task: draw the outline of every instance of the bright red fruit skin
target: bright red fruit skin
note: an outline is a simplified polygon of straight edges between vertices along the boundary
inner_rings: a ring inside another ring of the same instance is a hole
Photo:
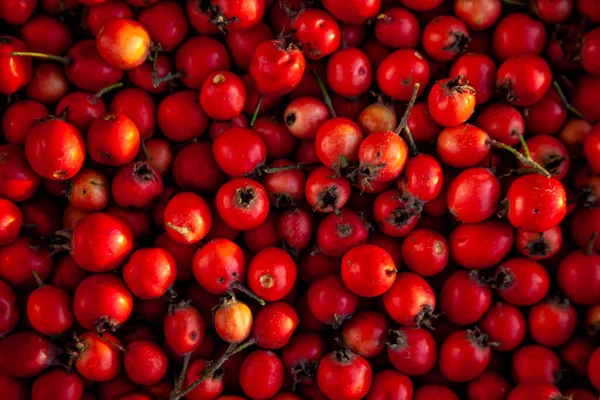
[[[371,386],[372,380],[372,371],[368,362],[360,356],[347,351],[335,352],[325,355],[319,364],[317,375],[317,382],[320,389],[327,397],[333,400],[356,400],[361,399],[366,396]]]

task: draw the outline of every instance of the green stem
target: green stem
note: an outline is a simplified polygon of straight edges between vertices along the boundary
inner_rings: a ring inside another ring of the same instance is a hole
[[[37,58],[49,60],[56,61],[60,62],[64,64],[68,64],[72,63],[70,58],[53,55],[49,54],[34,52],[11,52],[10,55],[13,56],[21,56]]]
[[[527,144],[524,138],[521,134],[517,134],[522,147],[526,158],[531,160],[531,155]]]
[[[236,281],[237,282],[233,282],[230,286],[230,289],[236,289],[250,297],[256,301],[262,306],[266,305],[265,301],[250,290],[243,285]]]
[[[178,73],[169,73],[163,77],[162,78],[158,78],[155,74],[153,74],[152,79],[153,87],[156,88],[162,84],[163,82],[167,82],[184,76],[184,74],[180,72],[176,72]]]
[[[204,370],[201,377],[183,390],[179,391],[175,391],[170,395],[170,400],[178,400],[182,398],[201,384],[207,379],[213,376],[217,370],[221,368],[224,363],[232,356],[257,343],[255,339],[249,339],[246,343],[239,345],[236,343],[231,343],[226,351],[216,362],[212,362],[208,368]]]
[[[570,104],[560,86],[557,81],[553,81],[553,86],[557,92],[566,109],[568,110],[579,118],[586,120],[585,119],[583,115],[583,114]]]
[[[44,286],[44,284],[42,280],[36,270],[32,270],[32,273],[37,284],[39,288],[40,287]]]
[[[531,159],[526,158],[525,156],[515,149],[507,145],[496,140],[491,139],[490,144],[494,147],[498,148],[503,149],[510,152],[523,164],[528,166],[538,173],[548,178],[551,177],[551,174],[535,161]]]
[[[312,69],[312,73],[313,73],[317,81],[321,91],[324,101],[328,108],[330,112],[332,118],[336,118],[337,116],[330,97],[325,86],[318,73],[315,69]]]
[[[593,255],[594,243],[598,235],[598,232],[593,232],[586,247],[585,254],[588,255]]]
[[[141,140],[141,147],[144,154],[146,158],[146,161],[149,162],[151,161],[151,158],[147,150],[147,148],[145,144],[145,140],[143,137]]]
[[[418,149],[408,126],[408,120],[411,111],[415,104],[418,93],[420,87],[420,83],[415,83],[411,97],[403,116],[398,126],[395,131],[397,134],[401,134],[404,131],[405,138],[408,143],[410,151],[413,156],[419,154]]]
[[[262,102],[263,99],[262,96],[261,96],[258,101],[255,109],[249,124],[251,128],[253,126],[258,116]]]
[[[294,164],[285,166],[277,167],[269,167],[265,168],[262,172],[268,174],[287,171],[298,169],[300,169],[306,166],[316,166],[314,167],[321,165],[321,163],[297,163],[299,164]]]
[[[189,363],[191,355],[191,353],[188,353],[184,356],[182,369],[174,389],[174,393],[176,393],[180,391],[185,381],[185,378]]]
[[[119,82],[112,85],[106,87],[98,91],[93,97],[94,99],[98,99],[102,97],[103,95],[112,90],[115,89],[122,87],[124,86],[123,82]]]

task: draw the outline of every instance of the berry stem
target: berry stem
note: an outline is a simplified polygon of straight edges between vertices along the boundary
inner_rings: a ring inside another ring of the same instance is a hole
[[[420,87],[420,83],[415,83],[412,95],[402,118],[398,126],[395,131],[399,136],[404,130],[404,137],[408,143],[411,154],[414,156],[419,154],[419,152],[413,137],[408,126],[408,120],[411,111],[415,104],[418,93]]]
[[[263,98],[261,96],[258,101],[255,109],[249,124],[251,128],[253,126],[257,118],[260,111],[261,106]]]
[[[557,92],[566,109],[568,110],[579,118],[585,120],[583,114],[570,104],[565,95],[562,89],[557,81],[553,81],[553,86]]]
[[[37,285],[40,287],[44,286],[44,284],[42,280],[36,270],[32,270],[32,275],[33,275]]]
[[[330,97],[325,86],[318,73],[315,69],[312,69],[312,72],[316,79],[318,83],[325,102],[330,112],[332,118],[336,118],[337,116]]]
[[[49,54],[34,52],[11,52],[10,55],[13,56],[21,56],[37,58],[55,61],[60,62],[64,64],[69,64],[71,63],[71,59],[64,57]]]
[[[517,134],[523,150],[527,159],[531,160],[531,155],[527,144],[524,138],[521,134]]]
[[[174,389],[174,393],[176,393],[180,391],[184,383],[186,374],[188,367],[191,355],[191,353],[188,353],[184,355],[182,370],[177,381]]]
[[[94,100],[101,98],[103,95],[112,90],[115,89],[122,87],[124,86],[123,82],[118,82],[114,84],[106,87],[100,90],[93,96]]]
[[[321,165],[320,163],[311,163],[305,162],[307,163],[299,163],[285,166],[277,167],[269,167],[265,168],[262,172],[268,174],[287,171],[298,169],[300,169],[306,166],[316,166],[314,167]]]
[[[265,304],[265,301],[250,290],[243,285],[238,282],[233,282],[229,288],[238,290],[243,293],[255,300],[262,306],[266,305]]]
[[[173,391],[170,397],[170,400],[178,400],[182,398],[201,384],[207,379],[213,376],[218,369],[232,356],[257,343],[255,339],[249,339],[248,341],[240,345],[237,343],[231,343],[226,351],[216,362],[212,362],[208,368],[203,371],[202,376],[182,391]]]
[[[598,232],[593,232],[586,247],[585,254],[588,255],[592,255],[593,253],[594,243],[598,235]]]
[[[145,157],[146,157],[146,161],[149,162],[151,161],[151,158],[147,150],[146,143],[145,145],[145,140],[146,139],[142,138],[141,143],[141,148],[143,152]]]
[[[540,165],[536,162],[530,158],[527,158],[522,154],[515,149],[505,144],[491,138],[490,144],[494,147],[506,150],[510,152],[523,164],[528,166],[536,172],[548,178],[552,175]]]
[[[161,84],[164,82],[167,82],[184,76],[184,74],[180,72],[176,72],[178,73],[169,73],[163,77],[159,79],[153,72],[152,81],[153,87],[156,88]]]
[[[527,5],[527,3],[523,1],[517,0],[502,0],[504,3],[519,6],[526,7]]]

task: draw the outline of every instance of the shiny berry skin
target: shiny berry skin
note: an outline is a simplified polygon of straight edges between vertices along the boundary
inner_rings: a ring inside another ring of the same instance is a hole
[[[54,180],[67,180],[74,176],[82,167],[85,157],[85,145],[84,140],[81,134],[74,126],[59,119],[51,119],[37,125],[28,134],[25,141],[25,152],[28,162],[37,174],[44,178]]]
[[[251,173],[266,161],[267,153],[267,148],[262,138],[254,132],[245,128],[230,128],[215,139],[213,143],[213,152],[218,166],[227,174],[234,177],[240,177]]]
[[[150,50],[150,35],[144,26],[135,20],[127,19],[111,19],[104,23],[96,38],[96,42],[98,50],[103,59],[109,64],[124,70],[132,69],[138,67],[145,61],[149,54]]]
[[[0,333],[4,336],[9,334],[16,326],[19,320],[19,307],[16,295],[13,289],[8,284],[1,280],[0,283]]]
[[[163,327],[166,343],[175,354],[181,355],[190,353],[197,349],[202,342],[205,334],[205,326],[201,315],[196,308],[184,302],[173,308],[165,317]]]
[[[461,124],[461,125],[445,128],[440,134],[437,139],[437,145],[438,155],[443,162],[455,168],[465,168],[475,166],[484,159],[489,153],[490,149],[489,138],[488,134],[476,126],[468,124]]]
[[[523,13],[512,13],[503,18],[494,30],[493,39],[493,46],[495,54],[499,60],[504,60],[510,57],[526,54],[539,55],[542,51],[546,42],[546,31],[542,22],[536,20]]]
[[[408,159],[405,170],[406,182],[401,184],[401,180],[398,181],[398,189],[405,189],[415,197],[424,202],[430,201],[438,197],[442,191],[444,180],[442,168],[438,160],[434,157],[430,155],[421,153]]]
[[[140,133],[133,121],[123,114],[119,113],[115,114],[111,114],[95,119],[90,126],[86,139],[88,151],[92,159],[97,163],[115,166],[122,166],[134,160],[138,152],[140,145]]]
[[[537,134],[554,135],[559,132],[566,120],[567,116],[567,111],[557,93],[554,89],[550,89],[544,97],[540,101],[524,110],[525,121],[528,129],[531,133]]]
[[[141,299],[150,299],[162,296],[171,286],[174,282],[177,274],[177,266],[175,260],[172,255],[165,250],[160,248],[143,248],[135,251],[124,266],[122,271],[124,280],[133,295]]]
[[[422,36],[423,47],[428,55],[436,60],[443,61],[449,61],[455,59],[459,53],[463,52],[468,46],[470,42],[470,36],[467,27],[464,22],[457,18],[452,16],[441,16],[432,20],[425,26]]]
[[[131,294],[121,279],[116,276],[108,274],[97,274],[89,277],[82,281],[76,290],[73,299],[73,308],[75,316],[78,322],[85,328],[93,331],[107,329],[113,329],[125,323],[131,314],[133,301]]]
[[[356,310],[358,303],[358,296],[352,292],[345,286],[343,281],[340,276],[333,274],[329,274],[314,280],[309,287],[307,294],[308,300],[308,306],[311,312],[318,321],[332,325],[334,327],[339,327],[344,320],[349,319]]]
[[[27,46],[19,39],[9,36],[0,36],[0,54],[2,57],[0,64],[0,74],[3,78],[0,84],[0,93],[6,95],[10,95],[16,92],[28,84],[32,76],[32,62],[30,57],[18,57],[10,56],[10,52],[21,51],[28,51]]]
[[[247,230],[256,228],[266,219],[269,212],[269,203],[265,189],[261,184],[251,179],[243,178],[238,178],[225,183],[218,191],[216,200],[218,213],[225,222],[233,228],[240,230]]]
[[[138,88],[128,88],[118,92],[114,97],[110,105],[110,113],[115,114],[120,113],[126,115],[135,125],[138,129],[141,138],[147,139],[153,136],[155,129],[155,106],[154,101],[150,94],[143,90]]]
[[[317,60],[327,56],[333,53],[339,48],[341,41],[341,33],[340,28],[337,22],[331,15],[324,11],[316,9],[303,9],[298,14],[293,21],[292,26],[295,37],[302,45],[305,56],[312,60]]]
[[[577,304],[595,305],[600,301],[600,293],[598,290],[600,283],[600,256],[590,248],[590,250],[575,250],[566,255],[559,264],[557,275],[558,284],[568,299]]]
[[[428,323],[428,318],[435,308],[436,304],[436,298],[432,288],[427,281],[418,275],[410,272],[399,272],[391,288],[383,295],[383,303],[386,311],[391,316],[393,320],[403,325],[420,327],[420,325]]]
[[[421,84],[417,94],[421,94],[425,89],[430,77],[430,72],[429,65],[424,56],[417,51],[410,49],[401,49],[392,53],[382,61],[377,70],[376,77],[377,83],[381,90],[387,95],[398,101],[406,101],[410,100],[414,87],[415,82]]]
[[[527,232],[542,232],[552,228],[560,223],[566,215],[566,193],[562,183],[553,178],[546,178],[538,174],[527,174],[516,179],[509,188],[507,195],[509,207],[508,219],[512,225]]]
[[[202,288],[213,294],[223,295],[229,291],[236,282],[244,282],[246,275],[246,261],[243,253],[240,247],[235,243],[227,239],[221,238],[217,238],[210,241],[198,250],[193,258],[192,269],[195,278]]]
[[[278,248],[271,247],[263,250],[256,254],[250,262],[248,266],[247,277],[249,288],[257,295],[267,301],[277,301],[282,299],[293,289],[297,275],[295,262],[288,253]]]
[[[511,389],[511,385],[507,379],[498,373],[490,371],[486,371],[478,377],[468,383],[467,389],[468,399],[471,400],[504,400],[510,391]]]
[[[210,230],[212,223],[212,219],[211,212],[207,203],[203,198],[191,192],[185,192],[174,195],[168,202],[164,212],[165,229],[170,238],[180,243],[187,244],[196,243],[205,237]]]
[[[286,346],[298,325],[299,321],[298,315],[292,306],[284,302],[274,302],[266,305],[258,311],[254,320],[253,327],[253,336],[257,341],[257,345],[263,349],[274,350],[280,349]]]
[[[520,348],[514,353],[512,361],[512,373],[515,380],[519,383],[552,383],[556,382],[561,370],[560,360],[556,353],[545,347],[537,345],[528,345]]]
[[[163,190],[163,183],[161,175],[149,164],[143,161],[137,161],[121,167],[117,172],[112,181],[111,188],[111,192],[115,203],[121,207],[128,209],[145,209],[150,207]]]
[[[467,24],[471,30],[479,31],[489,29],[499,19],[502,9],[502,2],[499,0],[483,0],[474,2],[470,0],[459,0],[454,2],[454,14]]]
[[[447,189],[446,200],[450,211],[458,221],[466,223],[473,223],[480,222],[494,215],[499,204],[501,193],[501,189],[499,181],[490,170],[483,168],[470,168],[460,173],[450,184]]]
[[[92,92],[97,92],[104,88],[116,83],[120,81],[124,74],[123,70],[106,62],[101,56],[94,40],[86,40],[75,43],[69,50],[66,56],[73,61],[64,66],[64,72],[68,80],[80,89]]]
[[[320,389],[329,399],[336,400],[356,400],[364,398],[367,394],[371,386],[372,380],[372,371],[368,362],[362,357],[347,350],[341,350],[325,355],[319,364],[317,372],[317,383]]]
[[[361,111],[360,115],[358,117],[357,122],[361,130],[364,134],[366,136],[382,131],[393,131],[397,126],[398,122],[396,112],[391,106],[379,100],[378,102],[371,104]]]
[[[77,223],[73,232],[70,252],[73,259],[80,267],[91,272],[104,272],[112,270],[120,266],[129,255],[133,247],[133,235],[131,230],[127,224],[121,219],[105,213],[93,213],[83,218]]]
[[[519,135],[523,136],[525,132],[525,122],[523,117],[519,111],[514,107],[506,104],[498,103],[494,103],[483,109],[477,118],[477,126],[487,133],[491,138],[499,141],[509,146],[513,146],[519,143]]]
[[[484,269],[493,267],[500,263],[509,252],[514,244],[514,230],[508,223],[492,219],[477,223],[469,224],[462,224],[455,228],[449,236],[450,252],[453,260],[460,265],[469,269]]]
[[[496,86],[506,93],[505,99],[511,104],[519,106],[530,106],[541,100],[545,96],[551,85],[552,75],[549,67],[546,61],[542,58],[534,55],[526,54],[509,57],[503,62],[498,69],[496,79]]]
[[[241,387],[244,393],[251,398],[256,399],[268,399],[275,395],[282,387],[284,378],[284,367],[280,358],[273,352],[262,350],[255,350],[247,356],[242,365],[239,374],[239,379]]]
[[[250,336],[253,323],[253,316],[251,310],[244,302],[238,301],[231,292],[221,299],[219,304],[213,313],[213,324],[216,332],[221,339],[228,343],[240,343]]]
[[[158,383],[164,377],[167,372],[168,362],[166,354],[158,345],[153,342],[145,340],[136,340],[126,346],[127,351],[124,357],[124,368],[129,378],[135,383],[143,385],[152,385]]]
[[[323,5],[328,12],[337,20],[347,24],[363,25],[369,18],[375,17],[380,8],[381,4],[381,0],[352,0],[348,2],[337,0],[325,0]]]
[[[356,353],[366,358],[371,358],[376,356],[385,350],[385,343],[389,328],[389,322],[387,318],[384,314],[374,311],[364,311],[355,315],[348,321],[344,325],[341,337],[345,346]]]
[[[0,371],[3,375],[15,378],[24,378],[37,376],[53,364],[58,349],[44,336],[31,330],[25,330],[8,336],[0,342]]]
[[[31,390],[31,398],[35,400],[42,400],[46,399],[50,396],[55,396],[62,399],[71,400],[83,398],[84,386],[83,380],[77,373],[69,372],[59,368],[56,368],[45,373],[37,378],[33,383]],[[13,397],[17,400],[26,397]]]
[[[439,355],[439,362],[440,374],[453,382],[464,382],[472,380],[481,374],[488,366],[491,352],[487,340],[487,335],[483,334],[477,330],[460,330],[450,335],[442,344]]]
[[[157,121],[159,126],[169,140],[176,142],[183,142],[197,137],[203,134],[207,129],[209,120],[199,102],[199,98],[196,92],[189,90],[184,90],[169,95],[162,100],[159,105],[157,111]]]
[[[488,56],[484,54],[474,53],[467,53],[460,56],[453,64],[450,70],[449,75],[452,79],[461,76],[467,80],[470,87],[474,89],[475,100],[477,105],[486,104],[495,92],[496,66],[494,61]]]
[[[502,263],[496,270],[497,291],[501,298],[514,305],[521,306],[529,306],[537,303],[543,299],[548,292],[550,283],[548,273],[544,267],[538,263],[532,260],[524,258],[511,258]]]
[[[344,256],[342,260],[342,278],[346,287],[361,297],[373,297],[378,296],[384,293],[393,285],[397,271],[394,262],[388,252],[377,246],[369,244],[363,244],[350,249]]]
[[[373,204],[373,216],[380,230],[388,236],[397,237],[403,237],[410,233],[416,226],[419,219],[422,206],[422,202],[414,197],[410,194],[403,194],[398,190],[392,189],[380,193],[376,198]]]
[[[246,92],[243,82],[238,76],[228,71],[219,71],[208,76],[201,89],[200,96],[200,102],[203,109],[210,118],[218,120],[228,120],[240,115],[244,107]]]
[[[521,311],[515,306],[508,303],[496,302],[491,305],[486,313],[479,322],[482,331],[488,335],[491,341],[499,344],[493,348],[497,351],[502,352],[511,351],[515,349],[521,344],[525,337],[526,333],[526,320]]]
[[[356,213],[348,209],[341,209],[338,215],[331,213],[321,222],[317,231],[317,242],[324,255],[335,257],[341,256],[354,247],[367,241],[368,237],[368,227],[363,219]]]
[[[459,397],[450,389],[442,385],[433,384],[423,386],[416,390],[414,395],[413,400],[459,400]]]
[[[596,172],[600,172],[600,163],[596,158],[600,153],[600,128],[596,125],[584,136],[583,147],[584,152],[586,159],[592,168]]]
[[[27,236],[21,236],[11,243],[5,246],[0,247],[0,277],[14,288],[20,289],[25,288],[32,289],[37,287],[35,278],[32,272],[36,271],[43,282],[50,276],[53,264],[49,251],[37,241]]]
[[[412,399],[413,389],[413,384],[410,378],[403,374],[390,370],[384,370],[375,374],[373,378],[372,388],[367,396],[367,400],[384,400],[390,398],[401,400],[405,400]]]
[[[449,257],[449,246],[445,237],[437,232],[427,229],[416,229],[409,234],[402,243],[402,261],[410,270],[422,276],[432,276],[440,272],[446,267]]]
[[[191,89],[200,89],[206,78],[213,72],[221,70],[229,70],[231,66],[231,59],[224,44],[209,36],[193,36],[184,41],[179,47],[175,55],[175,67],[177,71],[184,74],[181,79],[185,86]]]
[[[306,61],[299,49],[292,45],[287,45],[283,42],[274,40],[264,42],[257,47],[252,57],[250,65],[250,73],[254,81],[259,92],[265,96],[281,96],[290,92],[299,85],[306,68]]]
[[[375,35],[379,43],[394,48],[416,48],[420,37],[420,29],[419,22],[413,13],[406,9],[401,7],[395,7],[387,10],[378,16],[375,25]]]
[[[225,180],[225,175],[219,168],[213,155],[211,143],[206,142],[190,143],[179,151],[175,156],[172,167],[172,174],[176,184],[182,189],[204,194],[209,193],[215,193]]]
[[[218,376],[216,375],[208,378],[194,389],[189,392],[186,396],[189,400],[197,400],[209,398],[216,398],[224,391],[224,381],[223,376]],[[186,373],[183,388],[186,388],[192,384],[201,376],[203,372],[209,365],[209,361],[199,358],[190,362],[189,366]],[[218,399],[226,398],[229,396],[222,396]],[[238,396],[232,396],[236,398]]]
[[[322,358],[325,348],[324,340],[317,334],[311,333],[300,333],[292,336],[288,344],[281,350],[281,357],[287,373],[294,377],[298,383],[309,384],[314,382],[314,377],[318,363]]]
[[[173,1],[168,1],[156,4],[146,8],[141,11],[138,17],[139,21],[147,30],[153,43],[158,43],[165,52],[172,52],[182,42],[187,35],[188,29],[188,25],[184,11],[180,5]]]
[[[566,299],[556,299],[550,298],[544,302],[534,305],[530,311],[528,318],[529,332],[532,338],[539,344],[549,347],[556,347],[565,343],[574,333],[577,323],[577,312],[574,306]]]
[[[365,53],[358,49],[354,48],[349,48],[337,51],[329,58],[327,66],[327,80],[332,90],[336,93],[346,97],[356,97],[366,93],[371,85],[373,74],[371,64]]]
[[[440,294],[439,300],[442,312],[451,322],[462,326],[471,325],[479,321],[489,308],[492,300],[492,291],[485,281],[476,271],[472,272],[462,270],[458,270],[448,277],[443,284]]]
[[[388,346],[387,355],[390,362],[399,372],[411,376],[419,376],[424,375],[431,371],[436,365],[438,349],[437,343],[431,333],[427,330],[423,328],[412,328],[404,327],[390,332],[391,338]]]
[[[120,344],[119,340],[114,336],[108,333],[103,333],[104,338],[93,332],[87,332],[78,337],[78,344],[82,349],[77,356],[74,363],[76,370],[81,376],[87,380],[97,382],[103,382],[112,380],[118,375],[121,370],[122,355],[120,350],[111,343]]]
[[[367,186],[371,180],[383,182],[395,179],[402,173],[406,164],[408,157],[408,149],[403,139],[397,133],[390,131],[380,131],[367,136],[361,143],[358,151],[359,169],[358,173]]]
[[[68,294],[63,290],[51,285],[44,285],[33,291],[29,296],[27,300],[27,318],[32,327],[41,333],[49,336],[62,334],[70,328],[74,321],[74,317],[71,308],[71,300]]]
[[[9,200],[0,198],[0,246],[5,246],[15,241],[19,235],[23,221],[23,215],[18,206]]]
[[[44,120],[49,115],[49,111],[45,105],[33,100],[26,99],[14,102],[6,108],[2,120],[2,132],[5,139],[10,143],[21,145],[25,143],[26,136],[33,127],[38,124],[38,120]]]
[[[363,139],[363,135],[358,125],[348,118],[341,117],[331,119],[326,122],[318,129],[315,141],[315,146],[317,155],[320,161],[327,167],[335,170],[341,167],[345,167],[345,163],[352,163],[356,161],[358,157],[359,146]]]
[[[546,383],[526,383],[520,384],[511,390],[506,400],[528,400],[536,398],[542,400],[546,400],[563,399],[559,390],[559,389],[552,384]]]
[[[287,128],[291,134],[299,139],[311,140],[315,138],[318,130],[330,117],[328,108],[321,100],[311,97],[300,97],[291,101],[286,108],[283,117]]]

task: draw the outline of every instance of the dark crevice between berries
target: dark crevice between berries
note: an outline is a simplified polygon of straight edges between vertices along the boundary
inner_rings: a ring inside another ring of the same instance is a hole
[[[274,194],[273,196],[275,199],[275,207],[278,209],[283,210],[287,209],[296,205],[296,203],[289,195],[285,194]]]
[[[237,189],[234,197],[234,201],[237,206],[244,208],[250,208],[255,201],[257,196],[252,186],[248,186],[244,188]]]
[[[504,82],[500,83],[497,87],[497,91],[501,98],[508,102],[515,102],[519,101],[519,98],[517,97],[512,84],[509,80],[505,80]]]
[[[553,175],[556,175],[558,171],[567,159],[566,157],[554,154],[555,155],[551,155],[546,159],[545,159],[543,164],[542,165],[547,171]]]

